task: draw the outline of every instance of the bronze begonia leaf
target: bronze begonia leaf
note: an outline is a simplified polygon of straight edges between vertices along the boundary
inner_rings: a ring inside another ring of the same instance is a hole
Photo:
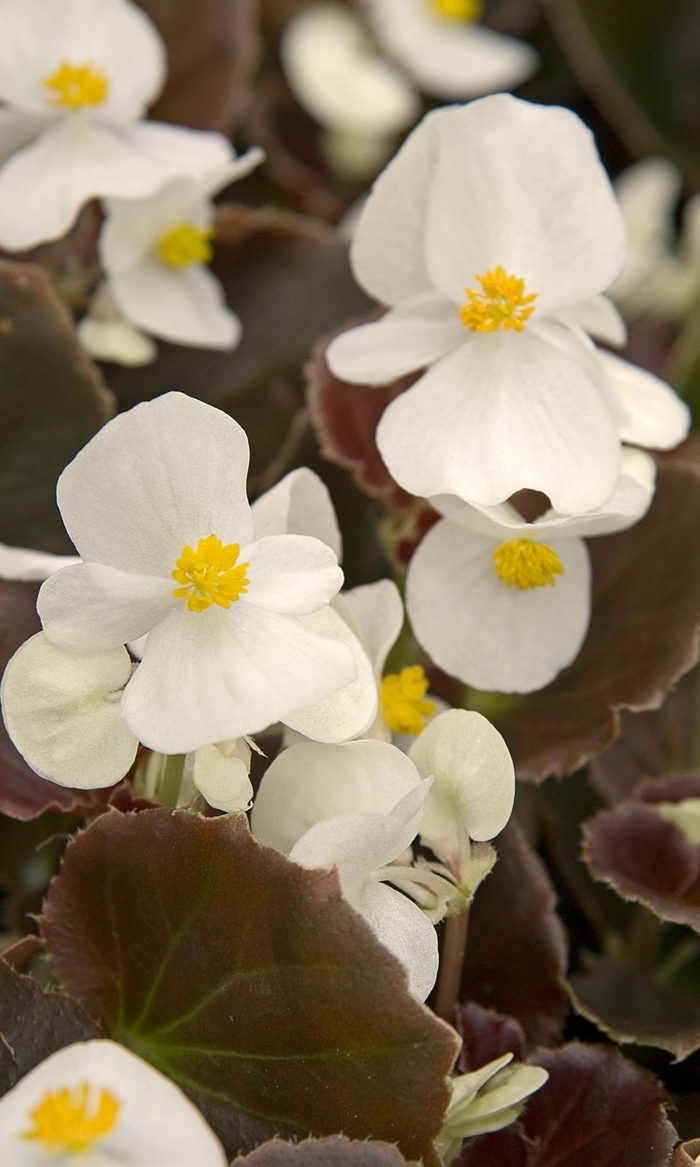
[[[308,1139],[295,1143],[275,1139],[262,1144],[248,1156],[235,1160],[234,1167],[404,1167],[406,1162],[395,1146],[380,1142],[353,1141],[341,1136],[334,1136],[323,1139]]]

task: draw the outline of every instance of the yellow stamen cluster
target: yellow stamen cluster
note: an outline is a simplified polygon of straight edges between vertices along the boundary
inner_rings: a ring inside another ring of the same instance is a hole
[[[54,73],[44,79],[43,83],[46,88],[55,92],[50,101],[51,106],[62,107],[76,110],[89,105],[95,106],[103,103],[107,96],[109,87],[107,79],[102,73],[88,65],[73,65],[64,61]]]
[[[557,553],[548,545],[527,539],[518,539],[505,542],[498,547],[492,556],[496,573],[508,587],[515,585],[520,590],[527,590],[545,586],[553,586],[556,581],[555,576],[564,574],[564,568]]]
[[[495,270],[487,272],[485,276],[475,275],[482,288],[481,292],[471,289],[464,289],[471,302],[460,309],[461,323],[472,331],[481,332],[494,332],[501,327],[521,332],[525,326],[525,322],[533,313],[537,293],[525,295],[525,281],[515,276],[507,274],[500,264]]]
[[[383,678],[381,688],[381,709],[386,723],[391,731],[398,734],[420,734],[425,726],[425,721],[436,712],[435,702],[424,700],[429,684],[422,667],[417,665],[404,668],[399,674],[389,674]]]
[[[483,9],[483,0],[433,0],[433,6],[438,15],[450,21],[476,21],[480,19]]]
[[[208,538],[199,540],[196,552],[189,545],[185,546],[176,562],[176,570],[172,570],[172,577],[183,586],[174,590],[173,595],[178,598],[186,598],[188,607],[191,611],[202,612],[213,603],[226,609],[246,591],[249,581],[245,573],[249,563],[236,564],[240,550],[239,544],[224,545],[216,535],[212,534]]]
[[[189,223],[180,223],[163,235],[158,239],[157,252],[161,261],[168,265],[178,268],[185,268],[194,262],[208,264],[213,256],[212,238],[214,234],[214,228],[195,226]]]
[[[121,1107],[116,1098],[107,1089],[93,1090],[86,1082],[71,1090],[66,1087],[55,1092],[47,1091],[39,1105],[31,1112],[30,1117],[34,1125],[32,1129],[22,1134],[21,1139],[42,1143],[48,1154],[79,1155],[91,1149],[93,1145],[112,1132],[116,1125]]]

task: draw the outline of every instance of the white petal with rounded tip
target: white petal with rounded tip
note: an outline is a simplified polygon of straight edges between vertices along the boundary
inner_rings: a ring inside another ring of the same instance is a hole
[[[568,308],[561,318],[565,322],[581,328],[597,339],[619,347],[623,346],[627,340],[627,329],[624,319],[614,303],[608,296],[598,295],[577,305]]]
[[[254,734],[287,716],[300,705],[313,703],[355,679],[354,657],[345,644],[315,635],[294,618],[270,612],[239,600],[227,611],[213,605],[202,613],[189,612],[183,600],[149,635],[141,663],[124,694],[122,705],[126,721],[142,743],[161,753],[187,753],[212,743]]]
[[[173,268],[155,258],[127,272],[110,276],[110,288],[120,311],[130,321],[151,334],[176,344],[212,349],[231,350],[239,343],[242,330],[240,319],[227,307],[222,285],[205,265],[194,262],[184,269]]]
[[[273,535],[264,537],[241,549],[239,561],[249,563],[246,572],[249,582],[241,601],[270,611],[291,615],[307,615],[327,605],[343,584],[343,575],[334,552],[324,542],[306,535]]]
[[[425,1001],[436,982],[439,962],[437,938],[435,928],[416,904],[396,890],[381,883],[368,883],[364,887],[361,895],[354,905],[370,925],[380,941],[404,966],[408,973],[410,993],[420,1001]]]
[[[102,320],[86,315],[76,326],[77,337],[87,353],[98,360],[114,362],[129,367],[141,367],[154,361],[158,354],[157,344],[132,324],[125,319]]]
[[[34,550],[0,544],[0,578],[7,580],[42,581],[63,567],[76,565],[81,562],[79,557],[73,556],[55,555]]]
[[[362,585],[340,594],[333,599],[332,605],[359,637],[372,663],[377,681],[381,676],[387,656],[402,630],[404,619],[403,602],[398,588],[392,580],[383,579],[367,585]]]
[[[633,243],[641,237],[662,236],[668,241],[672,236],[672,217],[682,190],[682,176],[680,170],[670,160],[660,157],[649,157],[627,168],[616,178],[614,186]]]
[[[691,424],[691,415],[688,406],[669,385],[648,371],[604,350],[599,350],[599,356],[618,399],[620,412],[619,427],[622,440],[655,449],[670,449],[679,444],[688,434]]]
[[[336,129],[386,134],[404,129],[416,119],[420,110],[419,102],[411,87],[394,67],[374,51],[360,23],[343,4],[321,3],[306,8],[286,24],[280,47],[280,56],[286,77],[297,99],[322,125]]]
[[[607,404],[609,384],[595,355],[575,332],[555,324],[542,323],[521,333],[471,334],[462,346],[433,366],[415,385],[391,401],[377,428],[377,445],[392,475],[406,490],[421,497],[448,493],[482,505],[493,505],[526,487],[547,493],[557,511],[580,514],[602,504],[614,488],[620,466],[620,438]]]
[[[360,642],[338,613],[330,606],[301,618],[302,623],[317,634],[330,637],[348,645],[353,653],[358,676],[355,681],[311,706],[296,710],[284,719],[286,725],[307,737],[319,742],[336,743],[346,741],[361,734],[372,724],[377,712],[378,701],[377,686],[372,665]]]
[[[223,135],[190,130],[158,123],[114,124],[87,119],[81,112],[54,123],[29,145],[13,154],[0,168],[0,246],[12,250],[23,250],[62,236],[68,231],[81,207],[91,198],[110,196],[141,198],[149,195],[165,182],[179,174],[208,170],[227,160],[231,149]]]
[[[22,1135],[30,1125],[31,1115],[48,1094],[67,1089],[73,1092],[85,1082],[96,1091],[107,1090],[120,1104],[116,1126],[99,1143],[100,1163],[118,1163],[122,1167],[214,1167],[226,1167],[227,1159],[221,1145],[199,1111],[173,1082],[120,1044],[106,1040],[94,1040],[64,1047],[37,1065],[0,1099],[0,1158],[7,1167],[36,1167],[40,1163],[53,1161],[31,1141],[23,1140]],[[60,1157],[61,1166],[75,1156]]]
[[[387,384],[410,372],[426,367],[457,347],[464,341],[465,331],[455,304],[437,293],[427,292],[392,309],[378,321],[350,329],[333,338],[326,351],[326,359],[333,373],[344,381],[374,385]]]
[[[193,762],[193,780],[197,788],[211,806],[229,813],[248,810],[252,802],[254,791],[249,778],[251,751],[244,739],[240,738],[234,741],[203,747],[195,752]]]
[[[553,585],[521,591],[515,586],[508,588],[495,572],[492,555],[500,543],[494,539],[467,531],[444,519],[428,532],[410,562],[407,580],[407,609],[416,638],[440,668],[478,689],[506,692],[529,692],[542,688],[575,658],[585,637],[590,617],[590,568],[587,550],[582,540],[547,538],[547,544],[556,552],[565,570]]]
[[[475,278],[501,265],[507,273],[524,280],[526,293],[537,293],[536,316],[554,314],[603,292],[618,274],[625,256],[626,232],[622,216],[590,131],[576,115],[563,108],[533,104],[501,94],[440,111],[440,148],[427,205],[425,244],[426,265],[435,286],[458,303],[465,302],[464,287],[478,288]]]
[[[296,842],[316,823],[339,815],[356,813],[389,814],[401,798],[421,782],[414,764],[400,751],[388,743],[377,741],[357,741],[338,745],[324,745],[312,742],[296,744],[277,756],[265,772],[254,805],[251,818],[253,834],[263,843],[288,854]]]
[[[131,661],[124,647],[89,655],[66,653],[53,646],[41,632],[22,645],[5,668],[1,691],[3,715],[8,732],[18,750],[37,774],[62,786],[84,789],[112,786],[128,772],[136,756],[138,741],[125,724],[118,696],[131,675]]]
[[[249,453],[247,438],[241,426],[223,412],[182,394],[172,392],[115,417],[84,447],[60,477],[57,490],[58,505],[70,536],[85,560],[101,562],[123,571],[164,576],[168,581],[185,545],[197,546],[198,540],[215,533],[225,545],[236,542],[246,546],[253,537],[253,522],[245,493]]]
[[[51,111],[54,94],[44,83],[65,62],[75,65],[89,65],[104,76],[108,86],[104,101],[89,112],[113,119],[133,119],[142,115],[159,94],[166,77],[166,58],[165,47],[153,23],[138,6],[123,0],[25,0],[18,6],[13,0],[5,0],[0,7],[0,18],[3,34],[0,50],[0,97],[11,104],[35,111]]]
[[[511,815],[515,793],[515,778],[512,758],[500,733],[482,716],[475,712],[453,709],[434,718],[412,745],[409,755],[423,778],[434,775],[434,782],[425,805],[420,834],[423,841],[441,858],[442,843],[458,836],[460,827],[475,841],[485,841],[494,838],[505,826]]]
[[[173,596],[174,582],[163,577],[137,575],[94,563],[80,563],[53,574],[42,586],[36,606],[50,642],[68,652],[95,652],[107,650],[138,639],[157,625],[178,602]]]
[[[306,466],[292,471],[273,487],[255,500],[251,507],[255,526],[255,539],[270,535],[291,534],[313,536],[329,546],[340,562],[342,555],[342,540],[329,490],[318,476]]]
[[[499,90],[513,89],[533,74],[539,65],[538,55],[530,45],[469,22],[448,21],[433,15],[427,0],[367,0],[366,5],[371,22],[383,47],[400,61],[415,80],[426,92],[445,100],[464,100]]]

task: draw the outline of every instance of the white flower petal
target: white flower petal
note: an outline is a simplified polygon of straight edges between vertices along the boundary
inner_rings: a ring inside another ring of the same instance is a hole
[[[358,636],[372,663],[377,681],[381,678],[386,658],[402,630],[404,619],[403,603],[397,586],[393,581],[384,579],[371,584],[359,586],[335,597],[331,604]]]
[[[465,302],[464,287],[476,287],[475,278],[499,266],[525,281],[526,293],[537,293],[536,316],[553,314],[603,292],[621,269],[626,247],[626,230],[613,190],[601,163],[592,134],[575,114],[563,108],[527,103],[504,93],[440,111],[440,145],[427,208],[425,246],[427,268],[436,287],[459,304]]]
[[[425,805],[420,834],[423,841],[440,855],[440,842],[457,834],[460,826],[477,842],[493,839],[505,826],[511,815],[515,793],[515,778],[512,758],[500,733],[482,716],[475,712],[453,709],[435,717],[412,746],[408,754],[423,778],[434,774],[434,782]]]
[[[242,329],[239,317],[227,307],[223,287],[205,265],[194,262],[184,269],[173,268],[154,258],[131,270],[110,276],[110,288],[119,309],[126,318],[147,332],[172,343],[204,348],[230,350],[239,343]]]
[[[138,741],[127,727],[120,708],[119,694],[128,681],[131,673],[131,661],[124,647],[88,656],[66,653],[51,645],[43,633],[38,633],[22,645],[5,668],[1,690],[3,717],[10,737],[31,768],[40,776],[66,787],[88,789],[114,785],[128,772],[136,756]]]
[[[63,567],[77,565],[80,561],[79,557],[58,555],[41,552],[34,550],[0,544],[0,578],[6,580],[42,581]]]
[[[54,574],[42,585],[37,603],[37,608],[48,639],[57,647],[69,652],[81,653],[105,651],[139,638],[154,627],[178,603],[173,596],[174,581],[159,577],[123,572],[101,564],[79,563]]]
[[[310,704],[352,681],[356,672],[353,657],[346,645],[313,634],[294,618],[238,602],[227,611],[213,605],[202,613],[189,612],[183,602],[171,611],[169,617],[150,632],[142,661],[125,692],[121,705],[128,725],[144,744],[164,754],[186,753],[216,742],[254,734],[285,717],[302,704]]]
[[[620,347],[627,342],[627,329],[624,319],[612,300],[605,295],[599,295],[571,307],[562,316],[565,322],[579,327],[599,340]]]
[[[50,113],[37,113],[11,108],[1,108],[0,113],[0,162],[4,161],[9,155],[33,141],[52,121],[56,120],[57,115]]]
[[[197,541],[214,533],[225,543],[249,544],[253,534],[253,519],[244,493],[249,458],[247,437],[241,427],[223,412],[182,394],[171,393],[139,405],[109,422],[80,452],[59,478],[57,498],[66,527],[84,560],[103,563],[127,572],[165,576],[168,580],[185,545],[197,546]]]
[[[372,664],[358,639],[338,613],[330,606],[300,619],[305,626],[320,635],[330,637],[348,645],[353,653],[358,676],[355,681],[311,706],[296,710],[284,719],[286,725],[307,737],[319,742],[340,743],[362,734],[373,722],[377,712],[378,700],[377,685]]]
[[[121,319],[101,320],[87,314],[76,326],[77,336],[82,346],[89,355],[98,360],[114,362],[129,367],[141,367],[154,361],[158,354],[157,345],[147,336],[127,320]]]
[[[615,424],[607,405],[609,386],[595,357],[575,332],[549,323],[520,333],[474,334],[458,349],[434,365],[417,383],[390,403],[377,428],[377,445],[393,477],[407,490],[421,497],[449,493],[482,505],[496,504],[525,487],[546,492],[557,511],[579,514],[602,504],[614,488],[620,464],[620,444]]]
[[[367,813],[388,815],[404,795],[420,784],[420,778],[414,765],[403,753],[388,743],[376,741],[358,741],[337,745],[326,745],[310,742],[292,746],[279,755],[268,768],[263,778],[254,805],[251,818],[253,834],[263,843],[288,854],[296,842],[316,823],[342,814]]]
[[[270,611],[291,615],[305,615],[316,611],[328,604],[342,586],[343,574],[337,563],[336,555],[328,545],[309,535],[268,535],[241,549],[240,560],[250,564],[246,574],[249,580],[248,588],[240,601],[246,605],[251,604]]]
[[[675,447],[687,436],[691,423],[691,415],[688,406],[669,385],[648,371],[604,350],[598,350],[600,358],[618,399],[620,415],[619,426],[621,438],[625,441],[656,449],[669,449]]]
[[[329,490],[318,475],[305,466],[292,471],[273,487],[258,498],[252,505],[256,540],[265,536],[288,534],[311,536],[323,541],[335,554],[339,562],[342,558],[342,540]]]
[[[120,1104],[115,1130],[99,1142],[99,1150],[107,1161],[130,1167],[210,1167],[226,1167],[227,1159],[218,1140],[198,1110],[174,1083],[127,1049],[113,1041],[95,1040],[64,1047],[36,1066],[0,1099],[0,1158],[7,1167],[37,1167],[38,1162],[51,1159],[34,1142],[22,1139],[23,1133],[31,1128],[31,1115],[48,1094],[65,1089],[76,1090],[85,1082],[96,1091],[107,1090]]]
[[[432,14],[430,2],[423,0],[367,0],[368,13],[379,40],[387,51],[396,57],[426,93],[448,100],[464,100],[492,92],[514,88],[533,74],[539,63],[538,55],[530,45],[502,35],[470,22],[450,22]]]
[[[434,986],[437,976],[439,961],[437,940],[435,928],[416,904],[396,890],[381,883],[371,883],[365,885],[361,896],[355,904],[356,909],[362,914],[381,942],[404,966],[408,972],[410,992],[420,1001],[424,1001]]]
[[[412,371],[426,367],[461,344],[466,333],[454,304],[438,294],[428,291],[391,310],[378,321],[349,329],[333,339],[326,352],[326,358],[333,373],[345,381],[375,385],[387,384]]]
[[[507,692],[530,692],[543,687],[574,659],[586,635],[590,614],[590,569],[587,550],[582,540],[547,538],[547,544],[558,554],[565,571],[553,585],[526,590],[506,586],[494,570],[492,556],[498,541],[466,531],[445,519],[429,530],[410,562],[407,581],[407,609],[416,638],[440,668],[479,689]]]
[[[251,805],[254,791],[249,778],[251,751],[245,739],[239,738],[233,741],[207,746],[199,749],[194,753],[192,777],[197,788],[211,806],[229,813],[248,810]]]

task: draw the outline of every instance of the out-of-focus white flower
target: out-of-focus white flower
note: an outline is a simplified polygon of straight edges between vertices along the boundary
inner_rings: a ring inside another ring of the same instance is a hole
[[[682,178],[679,169],[669,160],[651,156],[626,169],[615,181],[615,189],[629,233],[629,249],[622,271],[609,290],[610,296],[619,304],[628,319],[632,320],[648,313],[672,319],[682,318],[700,297],[700,196],[694,195],[685,205],[680,236],[676,238],[674,215],[681,194]]]
[[[441,668],[478,689],[525,693],[542,687],[575,658],[585,636],[590,618],[590,565],[584,538],[626,529],[639,520],[652,503],[656,468],[649,454],[626,448],[617,486],[604,506],[583,515],[567,516],[550,509],[533,523],[527,523],[509,503],[488,507],[472,507],[455,497],[439,496],[430,501],[446,517],[427,532],[410,562],[407,580],[407,609],[417,640]]]
[[[619,330],[619,316],[601,294],[619,272],[624,258],[626,228],[589,131],[571,111],[525,103],[505,94],[428,114],[377,181],[361,216],[352,246],[353,267],[360,285],[392,309],[379,321],[346,331],[330,343],[327,356],[332,370],[344,380],[379,385],[426,366],[427,373],[389,404],[376,431],[380,451],[395,480],[415,495],[453,494],[475,504],[492,505],[525,487],[544,491],[560,513],[583,513],[603,504],[614,488],[621,458],[616,399],[604,365],[581,327],[598,333]]]
[[[151,363],[158,355],[157,346],[153,340],[121,315],[107,281],[103,279],[94,294],[88,311],[76,325],[77,336],[82,346],[89,355],[98,360],[114,362],[129,367],[138,367]]]
[[[529,44],[498,33],[478,24],[482,6],[481,0],[363,0],[370,22],[382,47],[398,61],[424,92],[448,101],[465,100],[493,92],[512,89],[530,77],[538,69],[539,57]]]
[[[228,162],[232,149],[223,135],[139,120],[162,88],[166,72],[164,46],[152,22],[138,6],[124,0],[0,0],[0,98],[6,104],[0,113],[0,157],[6,159],[0,169],[0,247],[18,251],[65,234],[83,204],[93,197],[145,198],[177,175],[198,176]]]
[[[147,199],[105,199],[106,219],[100,238],[100,257],[115,304],[123,317],[138,328],[170,342],[214,349],[232,349],[240,341],[241,320],[227,307],[221,284],[206,266],[213,256],[214,216],[213,196],[226,186],[244,177],[261,162],[265,154],[255,147],[242,156],[200,176],[174,178]]]
[[[325,606],[343,583],[334,552],[317,540],[297,535],[273,536],[254,541],[254,523],[244,490],[249,446],[241,426],[220,411],[181,394],[166,394],[110,421],[77,456],[59,479],[58,500],[64,522],[84,562],[54,574],[41,588],[38,606],[48,641],[65,651],[79,654],[111,650],[149,633],[142,661],[125,688],[120,704],[127,724],[139,741],[163,754],[184,753],[259,731],[299,707],[351,682],[356,672],[351,652],[342,644],[311,632],[298,618]]]
[[[419,114],[420,104],[412,88],[392,65],[377,54],[361,24],[345,6],[335,3],[321,3],[305,9],[287,23],[280,47],[281,61],[289,84],[298,100],[324,128],[323,142],[329,162],[341,176],[360,180],[373,177],[385,163],[395,147],[397,135],[413,123]]]
[[[31,549],[0,544],[0,580],[42,581],[61,568],[74,565],[80,562],[79,557],[41,552]]]
[[[198,1110],[172,1081],[121,1045],[107,1040],[95,1040],[64,1047],[36,1066],[0,1099],[0,1158],[5,1167],[37,1167],[44,1162],[52,1167],[73,1167],[80,1161],[92,1167],[226,1167],[228,1160],[219,1141]]]
[[[252,831],[261,842],[277,848],[305,867],[337,867],[344,896],[364,916],[379,938],[408,968],[411,992],[425,1000],[437,976],[438,956],[435,930],[425,914],[413,902],[383,882],[409,875],[420,882],[420,871],[393,862],[402,856],[418,832],[430,781],[422,782],[414,764],[398,749],[381,741],[356,741],[338,745],[324,745],[312,742],[300,743],[282,752],[265,772],[252,812]]]
[[[506,1054],[475,1071],[451,1079],[452,1094],[442,1130],[435,1143],[445,1164],[450,1164],[460,1151],[464,1139],[503,1129],[515,1121],[522,1112],[527,1098],[543,1086],[550,1076],[544,1068],[521,1063],[512,1064],[513,1054]]]
[[[693,846],[700,844],[700,798],[688,798],[676,803],[661,802],[653,804],[656,811],[679,828]]]

